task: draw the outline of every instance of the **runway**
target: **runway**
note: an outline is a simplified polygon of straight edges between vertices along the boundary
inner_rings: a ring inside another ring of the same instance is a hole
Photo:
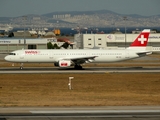
[[[44,120],[73,120],[77,119],[82,120],[92,120],[90,119],[99,120],[138,120],[159,120],[160,118],[160,106],[106,106],[102,107],[4,107],[0,108],[0,119],[4,119],[15,120],[19,119],[23,120],[24,119],[31,120],[35,119]]]
[[[141,73],[139,72],[152,73],[150,72],[158,73],[160,72],[160,68],[159,66],[157,67],[86,67],[82,70],[76,70],[72,68],[68,68],[64,69],[48,67],[26,67],[22,70],[21,70],[17,67],[10,67],[0,68],[0,72],[1,74],[4,73],[15,73],[13,74],[20,73],[24,73],[22,74],[27,73],[85,73],[83,74],[88,73],[125,73],[132,72],[137,73],[135,72],[139,73],[137,72]]]

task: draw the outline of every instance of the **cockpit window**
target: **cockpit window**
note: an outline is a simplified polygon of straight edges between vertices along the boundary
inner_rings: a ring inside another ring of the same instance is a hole
[[[16,53],[9,53],[9,55],[16,55]]]

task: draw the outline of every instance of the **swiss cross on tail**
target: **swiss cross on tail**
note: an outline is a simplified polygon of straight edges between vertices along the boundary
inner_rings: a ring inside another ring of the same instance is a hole
[[[135,40],[130,46],[131,47],[146,47],[148,42],[148,38],[150,33],[150,29],[144,29]]]

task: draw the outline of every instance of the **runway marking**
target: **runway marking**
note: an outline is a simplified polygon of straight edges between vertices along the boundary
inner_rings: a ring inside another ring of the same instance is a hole
[[[29,111],[32,113],[40,114],[45,113],[43,114],[47,113],[51,113],[53,114],[56,113],[54,114],[61,113],[160,113],[160,110],[67,110],[63,111],[65,110],[59,111],[40,111],[36,110],[38,111]]]
[[[0,74],[6,74],[11,73],[15,74],[20,73],[20,74],[31,73],[29,74],[34,73],[35,75],[35,73],[39,74],[37,73],[63,73],[61,74],[66,73],[84,73],[82,74],[89,73],[102,73],[106,74],[113,73],[133,73],[131,72],[138,73],[159,73],[160,71],[160,67],[143,67],[139,68],[135,67],[127,67],[129,68],[123,67],[115,67],[107,68],[109,67],[104,67],[98,68],[100,67],[88,68],[83,69],[85,70],[81,70],[65,69],[45,68],[32,67],[30,68],[25,68],[22,70],[17,69],[19,68],[0,68]]]

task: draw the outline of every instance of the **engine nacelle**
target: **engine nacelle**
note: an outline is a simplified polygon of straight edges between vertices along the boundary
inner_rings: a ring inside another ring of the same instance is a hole
[[[68,67],[72,65],[72,62],[69,60],[61,60],[58,62],[53,64],[56,66],[63,67]]]

